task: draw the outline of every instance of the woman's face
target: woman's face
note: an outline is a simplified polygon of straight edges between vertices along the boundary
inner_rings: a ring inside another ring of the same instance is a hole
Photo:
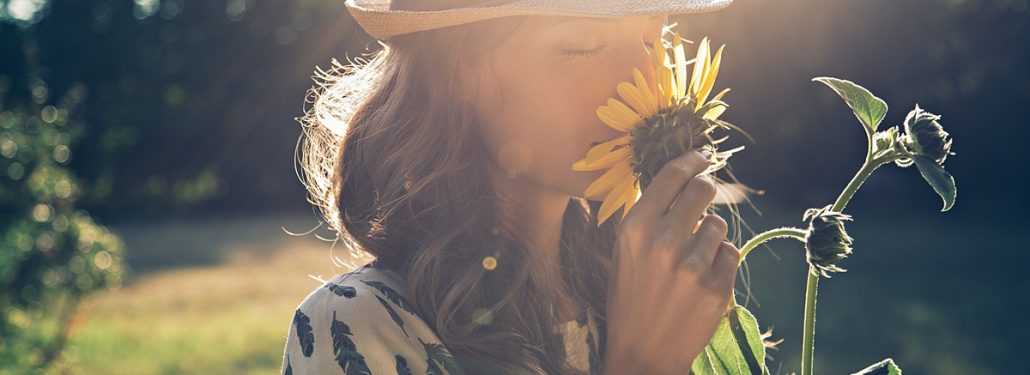
[[[472,101],[477,122],[481,126],[494,162],[505,175],[522,183],[528,182],[557,194],[581,196],[589,184],[605,171],[572,171],[572,164],[583,157],[592,144],[608,140],[621,134],[599,121],[595,110],[615,95],[618,82],[632,81],[632,68],[639,68],[647,79],[652,79],[654,72],[649,55],[650,44],[662,34],[666,16],[644,16],[620,18],[589,18],[546,16],[529,16],[482,63],[476,65],[468,99]]]

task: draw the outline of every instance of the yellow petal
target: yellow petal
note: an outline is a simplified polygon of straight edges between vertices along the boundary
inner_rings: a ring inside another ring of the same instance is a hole
[[[708,39],[706,36],[699,45],[696,57],[694,63],[694,68],[691,76],[690,89],[690,95],[696,98],[696,94],[700,91],[702,83],[701,81],[701,77],[704,73],[708,64]]]
[[[627,190],[632,186],[633,179],[625,179],[618,184],[615,188],[611,190],[602,203],[599,212],[598,222],[601,223],[605,222],[617,209],[625,203],[625,199],[629,195]]]
[[[630,157],[632,153],[632,149],[628,147],[624,147],[611,151],[606,155],[597,160],[592,162],[588,162],[584,159],[573,164],[573,170],[580,171],[589,171],[598,170],[610,167],[617,163],[625,160]]]
[[[731,88],[727,88],[723,90],[714,97],[712,99],[713,101],[720,100],[721,100],[724,95],[731,90],[729,89]]]
[[[718,73],[721,60],[721,56],[725,45],[723,45],[718,50],[708,70],[705,72],[704,83],[698,95],[699,98],[698,103],[700,104],[705,102],[713,87]]]
[[[620,196],[618,201],[616,202],[618,206],[623,206],[627,205],[630,200],[636,197],[636,193],[635,186],[636,182],[635,178],[629,178],[625,179],[620,185],[616,186],[616,190],[622,192]],[[624,214],[628,212],[628,206],[623,211]]]
[[[671,103],[671,100],[675,93],[675,83],[672,69],[670,66],[668,55],[659,36],[654,42],[652,52],[654,58],[653,61],[655,68],[657,84],[657,88],[660,108],[668,107]]]
[[[607,196],[602,203],[598,217],[598,226],[604,223],[614,212],[617,207],[614,201],[618,199],[614,197],[614,191]]]
[[[655,39],[651,51],[652,62],[656,68],[659,67],[664,66],[663,62],[663,58],[665,57],[664,49],[661,43],[660,37]]]
[[[669,107],[676,93],[675,80],[672,69],[665,66],[657,68],[656,73],[658,81],[659,93],[659,107],[662,108]]]
[[[628,191],[629,197],[626,199],[622,216],[622,219],[624,219],[626,215],[639,199],[640,193],[635,180]]]
[[[613,148],[618,145],[627,143],[630,139],[629,134],[621,137],[616,138],[606,141],[591,148],[588,152],[585,159],[587,163],[592,163],[605,155]]]
[[[597,109],[596,114],[605,124],[614,129],[625,132],[629,132],[637,122],[631,117],[621,116],[617,113],[607,106],[602,106]]]
[[[628,162],[617,164],[607,171],[600,177],[588,186],[584,193],[584,197],[595,197],[615,187],[617,184],[625,179],[632,177],[632,169]]]
[[[703,117],[709,119],[714,120],[718,118],[728,108],[725,106],[719,106],[712,109],[707,112]],[[712,101],[717,101],[721,100],[726,93],[731,90],[727,88],[718,93],[714,98],[713,96]]]
[[[639,89],[629,82],[620,82],[617,86],[617,91],[624,101],[638,113],[643,117],[650,117],[654,112],[650,111],[650,107],[647,105],[647,101],[643,96]]]
[[[727,108],[726,106],[718,106],[711,108],[708,112],[703,115],[703,118],[710,120],[715,120],[724,113]]]
[[[640,70],[634,67],[633,72],[635,84],[644,99],[649,110],[653,113],[657,112],[658,106],[658,102],[655,91],[650,87]]]
[[[638,113],[620,101],[610,98],[609,97],[607,104],[613,115],[625,122],[632,122],[634,127],[640,123],[644,119]]]
[[[686,67],[687,63],[684,49],[680,35],[678,33],[674,33],[673,45],[674,53],[674,58],[676,81],[676,97],[684,97],[686,93],[687,84],[686,77],[687,72]]]

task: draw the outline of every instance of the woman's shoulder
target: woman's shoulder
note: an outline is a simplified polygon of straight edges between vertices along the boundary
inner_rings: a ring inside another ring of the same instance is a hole
[[[396,329],[406,337],[416,337],[435,336],[417,313],[407,296],[403,277],[395,271],[377,266],[375,261],[348,272],[336,275],[312,290],[297,307],[295,314],[300,319],[316,320],[333,324],[337,321],[344,322],[347,326],[366,328],[373,333],[383,335],[388,329]]]
[[[300,307],[316,307],[330,305],[337,307],[349,307],[374,302],[378,299],[387,299],[406,311],[414,313],[413,309],[407,298],[403,276],[393,270],[378,266],[374,261],[348,272],[338,274],[313,289],[301,303]]]
[[[444,370],[452,374],[462,373],[456,362],[435,333],[418,315],[405,293],[403,276],[396,272],[371,263],[349,272],[337,275],[314,289],[298,306],[290,326],[283,361],[283,373],[309,373],[296,371],[302,368],[317,373],[321,371],[339,370],[376,373],[409,372],[416,374]]]

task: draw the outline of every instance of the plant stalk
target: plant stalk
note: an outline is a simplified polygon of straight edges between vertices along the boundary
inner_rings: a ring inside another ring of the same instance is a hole
[[[817,272],[810,268],[807,277],[806,295],[804,317],[802,360],[802,375],[813,375],[814,355],[814,337],[816,306],[816,299],[819,277]],[[873,160],[867,153],[867,158],[862,167],[848,184],[831,207],[831,211],[841,212],[858,189],[873,172],[877,168],[885,162],[881,160]]]

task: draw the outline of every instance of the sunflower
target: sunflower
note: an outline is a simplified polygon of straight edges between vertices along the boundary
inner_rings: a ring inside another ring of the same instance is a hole
[[[728,106],[720,100],[730,90],[726,88],[709,100],[720,65],[724,44],[712,55],[708,37],[704,38],[699,44],[695,59],[687,62],[681,37],[675,33],[671,45],[671,53],[660,37],[653,44],[656,48],[652,53],[655,72],[655,82],[648,82],[638,68],[633,69],[634,82],[620,82],[616,88],[621,101],[610,97],[606,104],[597,109],[597,116],[608,126],[625,134],[592,147],[584,158],[573,164],[572,169],[578,171],[609,170],[589,185],[584,194],[588,198],[604,197],[598,217],[598,225],[602,225],[619,207],[624,207],[622,217],[626,215],[661,167],[667,162],[691,150],[712,151],[711,164],[702,174],[712,173],[724,167],[729,156],[744,146],[721,152],[717,151],[716,146],[727,138],[713,139],[710,132],[718,128],[728,128],[732,125],[718,119]],[[716,184],[721,186],[720,203],[732,202],[738,198],[726,198],[735,193],[724,184]],[[694,68],[687,83],[687,65],[692,63]]]

